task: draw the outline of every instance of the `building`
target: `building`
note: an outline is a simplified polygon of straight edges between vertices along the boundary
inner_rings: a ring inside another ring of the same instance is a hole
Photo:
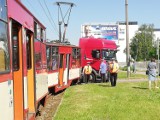
[[[154,41],[157,41],[158,38],[160,41],[160,29],[155,28],[154,31],[154,36],[155,34],[154,39]]]
[[[126,62],[126,26],[125,22],[117,22],[117,23],[119,27],[119,35],[118,39],[119,37],[117,45],[119,45],[119,51],[117,53],[117,58],[118,62]],[[135,35],[136,31],[138,31],[139,25],[138,27],[138,22],[134,21],[136,22],[130,22],[128,23],[129,35],[129,42],[130,44],[131,40]]]

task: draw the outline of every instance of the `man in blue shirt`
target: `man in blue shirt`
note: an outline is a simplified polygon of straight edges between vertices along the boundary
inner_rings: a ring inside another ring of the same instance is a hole
[[[101,61],[100,67],[100,71],[99,71],[101,75],[102,82],[105,82],[106,80],[107,65],[106,62],[103,58]]]

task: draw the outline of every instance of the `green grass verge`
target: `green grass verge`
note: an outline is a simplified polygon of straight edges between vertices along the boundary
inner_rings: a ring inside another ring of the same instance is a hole
[[[140,79],[148,77],[147,76],[143,74],[137,73],[133,73],[135,74],[131,73],[130,75],[130,79]],[[127,77],[127,72],[125,71],[120,71],[118,74],[118,79],[126,79]]]
[[[110,87],[110,83],[88,84],[73,86],[72,86],[65,91],[64,97],[56,115],[54,119],[55,120],[160,120],[160,90],[155,89],[151,90],[151,91],[147,89],[149,83],[145,82],[140,82],[138,83],[118,83],[116,87]]]

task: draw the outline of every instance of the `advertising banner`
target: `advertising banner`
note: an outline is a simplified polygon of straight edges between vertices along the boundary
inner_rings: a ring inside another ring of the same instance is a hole
[[[118,40],[118,25],[100,25],[96,24],[98,25],[83,25],[82,28],[83,29],[82,32],[82,37],[91,37],[100,38],[104,38],[110,40]]]

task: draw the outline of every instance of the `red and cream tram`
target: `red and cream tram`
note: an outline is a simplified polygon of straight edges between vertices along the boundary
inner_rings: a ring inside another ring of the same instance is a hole
[[[51,88],[55,88],[50,90],[54,90],[54,92],[57,92],[66,88],[70,86],[72,82],[73,83],[79,82],[78,81],[80,77],[80,71],[81,67],[80,60],[80,50],[77,46],[61,44],[59,43],[47,43],[47,59],[48,77],[48,87]]]
[[[54,92],[57,92],[66,88],[70,86],[73,81],[77,81],[80,76],[80,71],[81,67],[80,62],[80,51],[78,47],[70,45],[54,44],[50,43],[46,43],[45,38],[46,29],[32,14],[20,1],[16,0],[1,0],[0,3],[0,99],[0,120],[24,120],[35,119],[35,117],[39,104],[44,104],[46,97],[50,91],[51,88],[54,88]]]
[[[0,29],[1,27],[0,34],[0,98],[1,96],[0,105],[0,120],[19,120],[28,119],[32,116],[34,118],[38,104],[41,100],[45,98],[48,93],[47,69],[46,54],[45,55],[46,48],[44,43],[45,41],[45,28],[19,1],[13,0],[1,0],[0,3],[1,10],[0,17]],[[35,44],[37,46],[36,49],[34,48]]]

